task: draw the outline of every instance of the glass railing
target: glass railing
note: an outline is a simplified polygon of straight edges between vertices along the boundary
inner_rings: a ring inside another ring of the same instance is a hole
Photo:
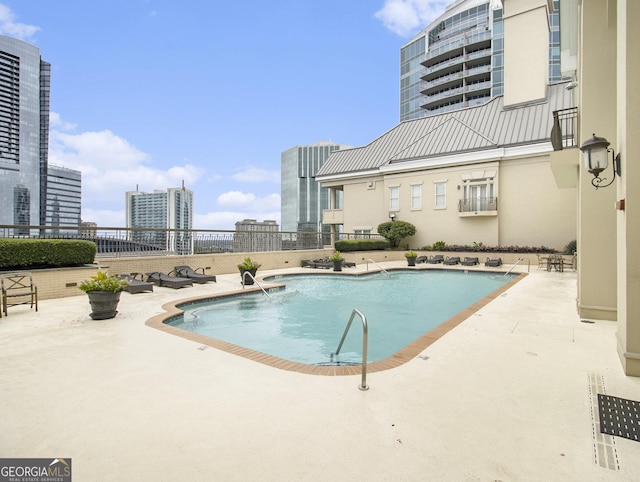
[[[321,249],[332,242],[330,232],[304,231],[291,232],[277,231],[203,230],[101,227],[0,225],[0,238],[45,239],[81,239],[95,242],[97,249],[97,257],[127,257],[206,254],[211,253],[276,251],[312,249]],[[365,237],[376,239],[383,239],[379,234],[368,235],[345,233],[340,233],[339,239],[361,239]]]

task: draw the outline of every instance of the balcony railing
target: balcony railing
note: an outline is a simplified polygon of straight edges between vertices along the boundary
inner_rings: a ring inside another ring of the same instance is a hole
[[[273,231],[205,230],[96,227],[42,226],[0,225],[0,238],[45,239],[81,239],[96,242],[97,257],[127,257],[206,254],[212,253],[277,251],[315,249],[321,249],[332,242],[329,232],[304,231],[293,232]],[[348,233],[340,233],[340,239],[360,239],[368,237],[376,239],[382,239],[378,234],[367,235]]]
[[[498,206],[498,197],[482,197],[480,198],[464,199],[460,199],[458,207],[459,213],[466,213],[489,212],[497,212]]]
[[[572,108],[562,109],[553,112],[553,126],[551,132],[551,140],[553,148],[556,151],[569,147],[570,148],[577,147],[577,140],[576,138],[578,125],[578,111],[576,106]]]

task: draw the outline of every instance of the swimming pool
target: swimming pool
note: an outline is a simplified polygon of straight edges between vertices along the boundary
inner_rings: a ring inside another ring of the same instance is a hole
[[[368,362],[376,362],[392,356],[445,321],[512,281],[514,277],[501,274],[455,270],[394,271],[388,276],[381,273],[355,276],[333,275],[290,275],[274,277],[269,279],[286,285],[284,289],[269,292],[268,298],[262,291],[179,306],[185,313],[168,321],[170,326],[286,360],[303,364],[318,365],[328,364],[337,347],[351,313],[356,308],[366,316],[369,329]],[[342,364],[360,363],[362,355],[362,328],[356,318],[340,353],[334,360]]]

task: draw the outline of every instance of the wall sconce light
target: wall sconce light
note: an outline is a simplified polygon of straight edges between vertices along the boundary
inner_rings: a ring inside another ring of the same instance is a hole
[[[607,147],[611,144],[605,138],[597,137],[594,133],[592,137],[588,139],[580,145],[580,149],[583,153],[585,166],[588,172],[595,176],[591,181],[592,185],[597,189],[600,187],[606,187],[612,184],[617,176],[621,175],[620,153],[616,157],[614,149]],[[613,178],[609,183],[602,185],[601,183],[607,178],[600,178],[599,174],[608,167],[608,154],[610,151],[612,155],[613,173]]]
[[[389,212],[389,217],[393,223],[394,220],[395,222],[396,214],[395,212]]]

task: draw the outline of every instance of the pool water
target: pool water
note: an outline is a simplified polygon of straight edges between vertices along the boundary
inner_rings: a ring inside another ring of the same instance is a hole
[[[329,362],[339,343],[352,311],[356,308],[366,316],[368,327],[368,362],[382,360],[394,354],[419,337],[513,279],[513,277],[490,273],[440,270],[397,271],[387,275],[383,273],[357,276],[331,275],[298,275],[280,276],[274,279],[286,285],[284,290],[270,291],[268,297],[261,292],[222,298],[208,302],[181,306],[185,314],[169,322],[173,326],[287,360],[308,364],[324,364]],[[339,355],[333,359],[340,363],[360,363],[362,358],[362,325],[360,318],[356,316]]]

